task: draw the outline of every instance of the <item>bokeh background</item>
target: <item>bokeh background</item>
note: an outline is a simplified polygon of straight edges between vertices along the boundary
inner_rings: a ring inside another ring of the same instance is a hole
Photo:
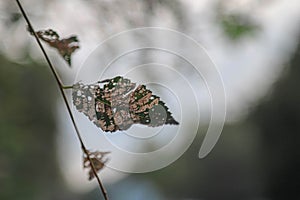
[[[131,1],[111,0],[87,0],[44,1],[22,0],[23,5],[35,27],[39,29],[50,28],[56,29],[65,36],[77,33],[82,47],[74,54],[72,69],[68,67],[55,51],[47,48],[51,58],[66,84],[73,84],[78,70],[86,58],[99,43],[112,35],[128,29],[151,26],[169,28],[185,33],[203,45],[221,73],[227,94],[227,118],[221,137],[212,152],[205,159],[197,159],[198,151],[208,124],[202,123],[196,138],[188,150],[176,161],[169,166],[160,170],[143,174],[127,174],[119,172],[111,173],[104,170],[100,173],[108,190],[111,199],[124,200],[128,199],[221,200],[254,200],[299,199],[300,177],[300,152],[298,148],[300,144],[300,109],[299,105],[300,99],[298,86],[300,73],[300,3],[296,0],[287,1],[281,0],[204,0],[200,1],[186,0],[135,0]],[[70,120],[64,117],[65,112],[57,86],[34,40],[26,31],[26,25],[14,1],[0,1],[0,8],[0,183],[0,199],[46,200],[51,199],[73,200],[102,199],[101,193],[94,183],[86,187],[86,183],[75,175],[72,177],[67,173],[69,165],[77,165],[69,154],[65,153],[59,139],[61,134],[68,134],[76,139],[70,124]],[[72,157],[81,158],[77,151]],[[109,48],[107,54],[116,50]],[[65,140],[65,146],[70,145]]]

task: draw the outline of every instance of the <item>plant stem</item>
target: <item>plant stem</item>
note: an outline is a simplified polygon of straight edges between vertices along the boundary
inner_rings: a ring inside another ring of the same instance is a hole
[[[65,104],[70,117],[73,125],[76,132],[77,137],[80,143],[81,147],[83,151],[90,163],[91,167],[92,170],[98,182],[100,188],[105,199],[106,200],[108,200],[108,196],[106,190],[99,177],[95,168],[94,164],[91,159],[89,155],[89,153],[85,146],[78,128],[76,123],[66,96],[64,92],[64,88],[65,89],[59,76],[52,64],[48,56],[39,39],[31,24],[31,23],[24,10],[19,0],[16,0],[16,1],[21,12],[29,28],[32,32],[40,48],[41,49],[51,71],[54,76],[57,83]]]
[[[63,85],[62,88],[63,89],[73,89],[73,85],[71,86],[67,86]]]

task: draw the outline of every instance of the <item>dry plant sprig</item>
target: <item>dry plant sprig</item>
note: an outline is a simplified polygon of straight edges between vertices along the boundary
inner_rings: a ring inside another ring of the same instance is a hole
[[[90,157],[90,156],[89,152],[85,146],[78,128],[76,123],[66,96],[64,90],[64,86],[58,74],[52,64],[42,44],[41,43],[39,38],[33,27],[22,6],[19,0],[15,0],[26,22],[31,33],[33,33],[36,40],[46,60],[51,71],[54,76],[57,83],[67,109],[69,115],[73,125],[76,132],[77,137],[79,141],[83,152],[87,159],[90,163],[91,170],[96,178],[100,188],[105,200],[108,200],[108,196],[106,190],[99,177],[97,173],[97,169],[93,161]]]
[[[40,30],[36,32],[35,32],[38,37],[45,42],[50,46],[58,50],[59,53],[68,64],[71,68],[71,56],[74,52],[76,50],[79,48],[78,41],[79,43],[77,36],[71,36],[67,38],[64,38],[60,39],[60,37],[57,32],[51,29],[46,29],[48,30]],[[28,30],[33,36],[34,34],[34,32],[28,28]]]
[[[91,168],[91,163],[92,162],[97,172],[101,170],[104,167],[105,163],[109,161],[109,159],[104,157],[111,152],[104,152],[96,151],[92,152],[88,150],[88,154],[90,158],[91,159],[89,160],[86,155],[85,153],[83,156],[83,167],[89,169],[89,180],[91,180],[95,177],[93,172]]]

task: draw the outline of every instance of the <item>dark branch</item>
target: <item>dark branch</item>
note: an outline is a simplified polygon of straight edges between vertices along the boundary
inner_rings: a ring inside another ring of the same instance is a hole
[[[35,31],[21,4],[18,0],[16,0],[17,3],[20,10],[28,25],[30,32],[32,32],[39,46],[42,51],[45,58],[51,70],[52,74],[53,74],[58,85],[65,104],[73,125],[75,129],[78,140],[80,141],[81,147],[84,153],[87,157],[91,164],[91,168],[98,182],[100,188],[105,199],[106,200],[108,200],[108,196],[106,191],[97,173],[94,165],[89,155],[89,153],[84,144],[80,133],[76,123],[66,96],[64,92],[64,87],[60,78],[58,74],[52,64],[48,56],[39,39]]]

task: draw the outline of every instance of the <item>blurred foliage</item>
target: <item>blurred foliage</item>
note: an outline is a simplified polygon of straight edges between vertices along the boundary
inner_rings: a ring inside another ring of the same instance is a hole
[[[245,17],[245,16],[234,14],[230,14],[232,15],[227,15],[221,17],[221,26],[226,36],[233,40],[237,40],[243,37],[252,35],[258,31],[259,29],[259,27],[257,25],[250,21],[250,19]]]
[[[219,24],[225,36],[231,40],[231,42],[237,42],[241,39],[245,37],[254,36],[260,29],[258,22],[255,22],[252,17],[252,13],[239,11],[238,9],[232,9],[229,5],[229,9],[225,1],[218,1],[215,6],[216,19],[216,23]]]
[[[20,13],[16,13],[12,12],[13,13],[9,13],[7,23],[6,21],[7,25],[13,24],[19,21],[22,16]]]
[[[54,141],[55,133],[55,125],[54,118],[56,93],[55,92],[55,82],[51,81],[51,77],[45,67],[34,63],[23,65],[16,64],[8,61],[0,55],[0,61],[1,65],[0,70],[0,136],[0,199],[14,199],[33,200],[41,199],[45,200],[50,199],[64,199],[64,190],[59,177],[59,171],[56,164],[55,147]]]
[[[113,28],[117,24],[124,24],[128,28],[133,28],[143,26],[153,26],[153,15],[161,15],[170,14],[176,24],[178,28],[182,29],[186,28],[187,23],[186,22],[185,8],[181,1],[175,0],[150,0],[138,1],[140,0],[124,1],[113,0],[107,1],[91,0],[86,2],[95,10],[99,16],[99,25],[101,25],[103,31]]]
[[[252,111],[248,118],[238,123],[231,125],[226,124],[224,128],[220,139],[214,149],[206,158],[201,160],[197,158],[200,145],[201,138],[196,139],[189,150],[177,161],[172,165],[160,171],[152,173],[154,179],[168,195],[172,199],[181,199],[185,198],[198,199],[229,200],[252,199],[268,199],[272,200],[293,199],[300,199],[299,189],[300,187],[300,153],[299,149],[300,143],[300,126],[299,122],[300,116],[300,94],[297,88],[300,83],[300,45],[298,45],[298,49],[282,77],[276,84],[271,93],[262,100]]]
[[[256,108],[250,118],[259,128],[262,135],[262,149],[261,153],[263,157],[262,163],[264,164],[266,183],[266,194],[271,200],[292,199],[300,199],[299,189],[300,187],[300,149],[299,151],[300,143],[300,103],[300,95],[298,87],[300,84],[300,67],[300,45],[298,45],[298,49],[290,65],[286,70],[284,75],[265,101]]]
[[[299,149],[300,143],[300,126],[299,122],[300,116],[300,94],[296,88],[300,83],[300,44],[298,49],[281,79],[275,85],[272,92],[254,107],[247,119],[243,121],[230,125],[226,124],[223,130],[221,137],[211,153],[205,159],[198,159],[198,154],[203,136],[198,133],[197,137],[191,146],[184,155],[171,165],[163,169],[146,174],[140,174],[132,175],[127,179],[127,183],[133,179],[137,181],[142,180],[152,180],[168,199],[176,200],[189,199],[222,200],[263,199],[277,200],[288,199],[300,199],[299,189],[300,171],[300,153]],[[200,133],[205,133],[206,127],[201,127]]]

